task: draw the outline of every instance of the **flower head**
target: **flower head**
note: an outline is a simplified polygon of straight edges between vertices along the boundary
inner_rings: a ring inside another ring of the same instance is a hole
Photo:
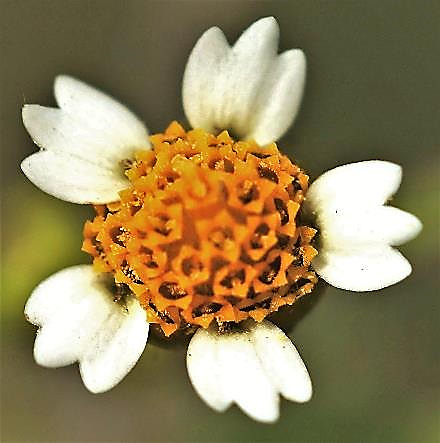
[[[84,226],[83,250],[93,256],[93,265],[73,266],[55,274],[36,287],[25,307],[26,319],[40,327],[34,349],[36,361],[45,366],[56,367],[78,362],[84,383],[93,392],[103,392],[118,383],[134,365],[146,346],[150,324],[154,324],[170,337],[178,330],[193,334],[186,359],[190,379],[199,395],[214,409],[223,411],[234,402],[255,420],[270,422],[278,418],[279,395],[296,402],[309,401],[312,391],[310,377],[292,342],[279,328],[265,319],[269,314],[295,302],[313,290],[319,276],[334,286],[355,291],[376,290],[398,282],[412,272],[408,261],[393,247],[407,241],[419,233],[421,225],[416,217],[385,204],[400,185],[401,171],[397,165],[377,160],[346,165],[325,173],[309,187],[306,172],[282,154],[275,143],[291,124],[299,107],[305,79],[305,58],[301,50],[290,50],[277,55],[278,27],[273,17],[256,21],[231,48],[219,28],[210,28],[198,41],[189,58],[183,80],[183,107],[193,130],[186,131],[175,121],[164,132],[149,137],[145,126],[127,108],[101,92],[67,76],[56,77],[55,94],[59,109],[27,104],[23,109],[23,123],[41,150],[24,160],[21,167],[30,180],[44,191],[69,202],[94,204],[96,216]]]
[[[164,133],[152,136],[153,150],[139,152],[125,172],[133,185],[120,193],[120,202],[97,208],[98,213],[93,222],[86,223],[84,249],[93,255],[96,268],[101,272],[112,272],[121,290],[134,293],[148,313],[148,321],[159,324],[166,335],[193,325],[207,328],[214,319],[219,326],[229,322],[237,323],[248,318],[260,321],[272,312],[310,292],[317,280],[310,263],[317,253],[311,243],[316,230],[297,221],[297,213],[304,199],[308,180],[304,172],[279,153],[275,143],[262,148],[254,142],[234,142],[225,130],[216,137],[200,129],[187,132],[174,122]]]

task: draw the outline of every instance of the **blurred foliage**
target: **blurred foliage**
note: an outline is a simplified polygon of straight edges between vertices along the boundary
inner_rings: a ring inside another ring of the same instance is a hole
[[[3,280],[2,310],[4,315],[9,317],[15,314],[18,306],[23,307],[23,303],[29,290],[45,277],[48,269],[59,269],[84,257],[80,257],[79,251],[82,239],[81,228],[81,217],[73,206],[64,204],[56,199],[46,195],[34,188],[29,188],[25,183],[25,176],[21,175],[21,179],[3,191],[3,202],[9,213],[13,214],[13,218],[6,218],[4,228],[2,266]]]
[[[0,52],[8,68],[1,71],[0,136],[2,159],[2,334],[1,441],[205,441],[232,442],[284,441],[313,442],[436,442],[440,440],[439,417],[439,228],[438,79],[440,61],[433,57],[438,49],[438,6],[435,2],[325,1],[259,2],[109,1],[2,1]],[[83,388],[76,366],[54,370],[38,367],[31,358],[35,327],[24,322],[23,307],[30,292],[44,278],[66,266],[89,262],[89,257],[80,251],[83,223],[92,213],[91,209],[59,201],[34,188],[19,171],[19,161],[35,150],[20,121],[20,109],[23,101],[53,105],[50,87],[55,74],[67,71],[118,96],[147,121],[152,132],[160,131],[174,118],[184,120],[180,103],[180,79],[188,52],[204,28],[219,24],[231,40],[256,18],[275,14],[281,25],[281,48],[304,47],[309,61],[309,75],[304,104],[293,130],[280,142],[280,147],[308,169],[313,177],[339,164],[374,158],[396,161],[404,167],[404,181],[392,204],[417,214],[425,224],[420,238],[401,248],[415,269],[407,281],[373,294],[354,294],[328,287],[305,319],[290,334],[311,372],[315,393],[311,403],[299,405],[283,401],[280,422],[269,426],[252,422],[234,406],[224,414],[214,413],[197,397],[186,375],[184,346],[148,346],[138,365],[117,388],[96,397]]]

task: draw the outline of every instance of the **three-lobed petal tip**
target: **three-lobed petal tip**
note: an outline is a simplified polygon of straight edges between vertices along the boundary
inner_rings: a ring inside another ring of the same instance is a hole
[[[63,269],[40,283],[32,293],[25,306],[25,315],[28,321],[39,326],[34,348],[34,356],[37,363],[47,367],[60,367],[78,362],[82,379],[87,389],[94,393],[106,392],[120,382],[134,366],[140,357],[146,345],[149,328],[144,311],[135,298],[128,298],[125,306],[114,302],[105,275],[95,273],[90,265],[81,265]]]
[[[267,321],[260,323],[246,321],[241,325],[242,331],[221,333],[212,327],[208,329],[199,329],[192,338],[187,353],[187,369],[192,384],[199,395],[209,406],[218,411],[224,411],[233,403],[237,404],[243,411],[255,420],[268,423],[276,421],[279,416],[279,394],[292,401],[303,402],[310,400],[312,393],[312,384],[306,368],[293,343],[279,328]]]
[[[305,211],[316,220],[319,229],[320,243],[319,253],[312,263],[315,270],[322,278],[335,287],[353,291],[369,291],[381,289],[396,283],[407,277],[411,272],[411,266],[401,253],[392,247],[406,242],[418,235],[422,228],[419,218],[393,207],[385,205],[399,187],[402,174],[400,166],[389,162],[374,160],[350,164],[338,167],[326,172],[311,185],[306,196]]]
[[[121,161],[133,157],[136,150],[150,148],[147,130],[142,122],[126,107],[104,93],[69,76],[61,75],[55,79],[54,92],[59,108],[50,108],[37,105],[24,105],[22,112],[23,123],[35,143],[41,148],[40,152],[35,153],[23,160],[21,167],[26,176],[37,186],[47,193],[63,200],[79,204],[89,203],[102,204],[111,202],[119,199],[118,191],[126,188],[128,183],[121,166]]]
[[[211,28],[204,33],[197,42],[189,57],[184,74],[182,90],[183,104],[186,116],[193,127],[200,127],[211,132],[221,129],[232,129],[240,138],[253,139],[262,146],[275,141],[283,135],[292,123],[298,111],[304,89],[306,64],[304,53],[300,49],[290,50],[277,55],[279,32],[278,24],[273,17],[266,17],[255,22],[246,30],[231,48],[222,31],[216,27]]]

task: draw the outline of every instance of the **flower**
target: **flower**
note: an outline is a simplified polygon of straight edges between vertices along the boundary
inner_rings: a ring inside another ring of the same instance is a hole
[[[85,224],[83,249],[93,256],[93,264],[69,267],[44,280],[32,293],[25,307],[26,319],[39,327],[34,349],[35,360],[43,366],[58,367],[78,362],[83,382],[91,392],[103,392],[115,386],[135,365],[146,345],[150,326],[158,328],[167,336],[183,330],[192,336],[187,355],[188,374],[196,391],[209,406],[221,412],[234,403],[255,420],[272,423],[279,417],[279,395],[295,402],[307,402],[313,395],[309,374],[293,343],[279,328],[264,318],[284,305],[290,305],[313,290],[318,275],[332,285],[355,292],[382,289],[410,275],[410,264],[394,247],[414,238],[422,228],[418,218],[386,204],[399,187],[402,168],[392,163],[376,160],[341,166],[323,174],[309,187],[306,173],[279,152],[275,143],[292,123],[300,104],[305,78],[305,58],[302,50],[290,50],[277,55],[278,25],[272,17],[257,20],[231,48],[219,28],[211,28],[202,35],[190,55],[183,78],[183,105],[187,117],[194,129],[187,132],[174,121],[164,133],[149,137],[145,125],[125,107],[103,93],[68,76],[56,77],[54,90],[59,109],[26,104],[23,109],[23,123],[40,150],[23,161],[22,168],[27,177],[43,191],[69,202],[95,205],[96,217]],[[230,136],[226,128],[238,136],[238,141]]]

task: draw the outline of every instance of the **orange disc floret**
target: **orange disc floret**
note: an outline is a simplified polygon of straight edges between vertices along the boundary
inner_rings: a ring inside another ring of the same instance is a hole
[[[234,141],[225,130],[216,137],[198,128],[187,132],[174,121],[163,134],[152,135],[152,150],[137,153],[134,161],[125,162],[125,172],[132,185],[120,193],[121,202],[95,207],[97,216],[85,224],[83,249],[94,257],[95,268],[100,272],[112,272],[120,294],[133,293],[147,312],[148,321],[159,324],[166,335],[192,325],[207,327],[212,323],[239,322],[250,317],[258,322],[284,305],[290,305],[313,289],[317,279],[309,264],[317,253],[311,244],[315,230],[298,222],[298,215],[308,184],[308,176],[279,151],[275,143],[262,147],[253,142]]]

